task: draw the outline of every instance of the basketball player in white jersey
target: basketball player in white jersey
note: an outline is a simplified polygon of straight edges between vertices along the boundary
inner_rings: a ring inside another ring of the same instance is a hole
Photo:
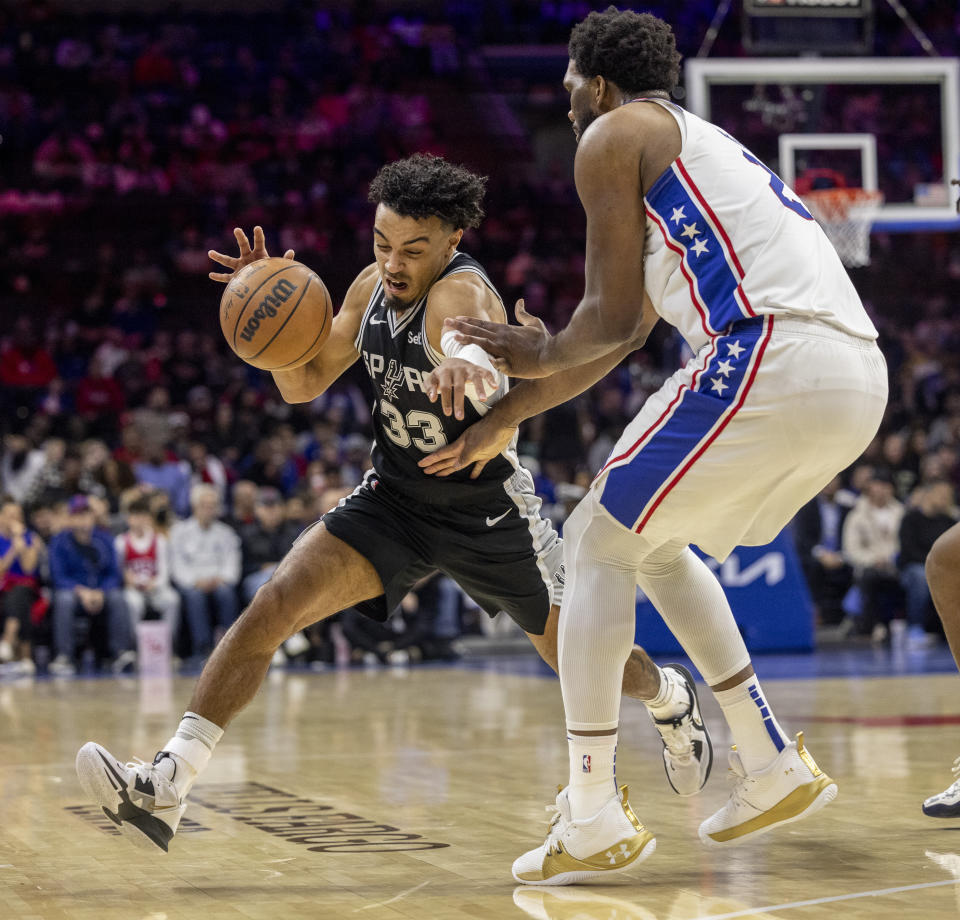
[[[564,86],[570,92],[570,118],[578,140],[574,179],[587,217],[585,294],[565,329],[551,336],[540,322],[518,309],[519,327],[463,318],[448,322],[462,342],[482,346],[502,372],[524,378],[464,439],[420,463],[438,475],[475,461],[481,469],[490,447],[522,419],[577,394],[584,386],[583,366],[625,346],[640,347],[659,318],[678,328],[695,354],[630,421],[592,487],[565,524],[566,590],[560,614],[558,649],[570,755],[570,782],[557,798],[557,815],[544,844],[514,862],[514,879],[529,884],[565,884],[627,868],[653,852],[654,840],[627,805],[614,777],[620,686],[613,677],[631,650],[638,582],[715,693],[737,744],[729,759],[737,783],[728,803],[700,826],[700,839],[709,846],[730,846],[812,813],[834,799],[837,789],[804,748],[801,734],[791,741],[770,710],[720,584],[689,544],[723,561],[737,544],[762,545],[773,539],[799,508],[862,453],[879,426],[887,398],[887,374],[874,329],[835,251],[796,195],[749,151],[723,131],[669,102],[680,64],[671,28],[658,18],[610,9],[587,16],[572,32]],[[434,375],[431,389],[449,389],[450,381]]]
[[[926,559],[925,572],[932,599],[941,621],[956,664],[960,667],[960,524],[956,524],[940,536],[933,545]],[[923,813],[931,817],[960,819],[960,756],[953,763],[954,782],[944,791],[925,800],[922,806]]]
[[[208,659],[181,723],[152,763],[122,763],[97,743],[87,742],[77,754],[77,772],[85,792],[135,845],[167,850],[184,811],[188,792],[206,766],[227,725],[257,692],[277,648],[296,631],[349,607],[382,622],[418,580],[439,569],[453,579],[492,617],[503,610],[525,631],[541,656],[556,668],[556,623],[563,586],[562,545],[550,521],[542,518],[531,475],[518,463],[514,441],[507,442],[479,476],[463,473],[439,480],[424,473],[417,463],[436,448],[456,439],[507,392],[508,383],[479,348],[462,346],[442,330],[444,318],[467,313],[478,318],[506,320],[503,303],[482,265],[457,248],[464,230],[481,222],[485,180],[438,157],[416,155],[384,166],[370,185],[369,200],[377,205],[372,234],[375,261],[362,270],[349,289],[322,352],[302,367],[272,374],[287,402],[311,402],[357,361],[362,359],[375,397],[373,467],[354,491],[303,533]],[[679,795],[692,795],[701,789],[711,769],[712,750],[690,674],[678,664],[659,668],[638,648],[617,675],[628,695],[645,700],[663,741],[663,761],[669,782]],[[437,366],[457,373],[467,386],[454,417],[442,417],[428,398],[424,381]],[[267,256],[262,228],[256,227],[252,248],[243,230],[235,230],[240,256],[209,253],[230,272],[210,274],[221,283],[245,265]]]

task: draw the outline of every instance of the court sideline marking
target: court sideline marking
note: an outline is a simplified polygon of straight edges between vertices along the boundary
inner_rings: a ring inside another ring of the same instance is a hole
[[[960,878],[942,881],[910,885],[814,899],[758,907],[729,913],[699,916],[691,920],[730,920],[734,918],[750,916],[762,912],[788,909],[868,897],[878,896],[909,891],[960,884]]]
[[[428,880],[408,890],[404,891],[392,898],[386,901],[373,903],[357,909],[353,912],[358,912],[369,909],[383,906],[391,904],[424,887],[430,884]]]

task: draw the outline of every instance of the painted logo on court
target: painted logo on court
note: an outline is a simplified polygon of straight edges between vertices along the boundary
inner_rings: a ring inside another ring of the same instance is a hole
[[[333,853],[376,853],[427,850],[445,848],[450,844],[429,841],[419,834],[403,832],[397,827],[341,810],[333,805],[326,805],[255,782],[231,784],[205,784],[200,795],[194,790],[190,801],[290,843],[305,846],[310,852]]]

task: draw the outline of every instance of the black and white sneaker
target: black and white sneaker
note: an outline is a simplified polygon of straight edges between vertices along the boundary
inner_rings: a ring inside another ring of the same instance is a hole
[[[137,846],[146,849],[157,847],[166,852],[186,807],[181,801],[173,783],[157,766],[169,754],[159,753],[152,765],[138,760],[123,765],[99,744],[88,742],[79,750],[76,760],[76,769],[80,784],[88,798],[100,806],[105,815]]]
[[[922,809],[924,814],[931,817],[946,818],[960,818],[960,756],[954,762],[952,769],[955,780],[945,791],[930,797],[923,802]]]
[[[663,760],[668,782],[679,796],[693,796],[701,790],[709,777],[713,761],[713,750],[711,741],[701,715],[697,693],[693,678],[689,671],[679,664],[668,664],[663,666],[664,671],[671,670],[678,675],[689,696],[689,704],[685,712],[672,719],[660,720],[650,715],[663,741]]]

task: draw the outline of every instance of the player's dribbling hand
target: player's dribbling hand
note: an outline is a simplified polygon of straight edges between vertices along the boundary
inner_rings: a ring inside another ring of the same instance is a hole
[[[265,245],[264,235],[262,227],[255,226],[253,232],[254,241],[252,249],[244,231],[240,228],[234,228],[234,235],[238,243],[240,255],[236,257],[229,256],[213,250],[208,251],[208,256],[214,261],[230,269],[230,273],[222,273],[210,272],[208,276],[211,280],[223,283],[229,282],[235,272],[252,262],[269,257]],[[294,260],[294,250],[287,250],[282,258]]]
[[[489,370],[460,358],[446,358],[428,375],[426,383],[427,395],[431,402],[436,402],[439,395],[444,415],[449,416],[453,413],[457,419],[462,419],[465,396],[483,401],[496,390],[496,381],[494,376]]]
[[[471,316],[461,316],[444,319],[444,329],[454,329],[458,342],[478,345],[489,354],[495,367],[509,376],[524,378],[534,378],[548,376],[552,370],[544,366],[542,356],[551,337],[544,323],[538,318],[525,310],[524,302],[521,298],[515,305],[515,314],[520,326],[490,322]]]
[[[448,445],[442,447],[420,460],[418,464],[425,474],[444,477],[473,464],[470,479],[476,479],[486,464],[504,450],[517,432],[517,427],[503,427],[485,418],[469,426],[460,438]]]

